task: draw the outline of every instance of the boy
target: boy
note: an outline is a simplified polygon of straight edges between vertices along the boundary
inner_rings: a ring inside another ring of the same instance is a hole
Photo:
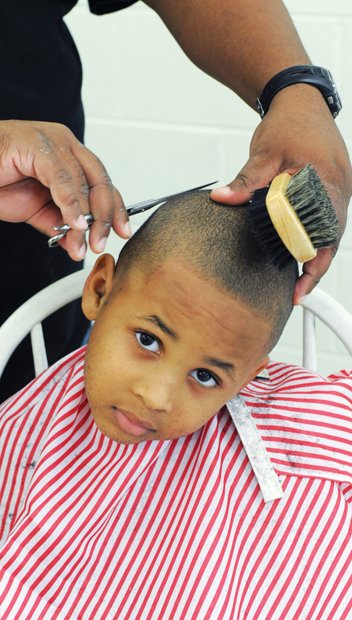
[[[306,370],[274,363],[268,364],[269,380],[256,379],[290,314],[297,269],[293,260],[282,272],[269,264],[248,230],[245,209],[214,205],[205,191],[166,204],[157,211],[124,247],[116,267],[108,254],[99,258],[83,292],[83,309],[88,319],[96,321],[88,346],[64,359],[3,405],[0,416],[2,451],[2,532],[0,606],[3,618],[67,619],[227,619],[348,618],[351,601],[351,503],[350,431],[352,384],[348,375],[326,379]],[[223,405],[241,390],[283,488],[283,498],[266,503],[236,429],[236,417]]]

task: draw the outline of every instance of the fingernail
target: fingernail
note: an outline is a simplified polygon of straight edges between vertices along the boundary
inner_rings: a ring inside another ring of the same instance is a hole
[[[213,192],[220,193],[225,196],[228,195],[232,194],[232,191],[230,187],[228,186],[222,186],[224,187],[219,187],[212,190]]]
[[[87,222],[82,214],[77,218],[77,227],[83,230],[85,230],[89,227],[88,226]]]
[[[78,258],[79,260],[83,260],[85,256],[86,252],[86,245],[85,243],[81,245],[78,252]]]
[[[105,249],[107,240],[107,237],[102,237],[97,243],[97,249],[98,253],[102,253]]]
[[[132,233],[132,232],[129,220],[123,224],[123,230],[126,236],[127,237],[131,237]]]

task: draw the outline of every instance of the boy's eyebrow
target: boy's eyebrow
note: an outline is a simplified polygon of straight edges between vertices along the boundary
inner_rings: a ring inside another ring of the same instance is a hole
[[[178,340],[178,335],[172,329],[167,326],[161,318],[157,315],[151,315],[149,316],[142,316],[141,318],[152,323],[161,329],[165,333],[175,340]],[[221,360],[211,357],[204,358],[205,363],[212,365],[219,368],[223,370],[233,379],[235,375],[235,367],[232,363]]]
[[[149,316],[143,316],[142,318],[146,320],[151,322],[158,327],[165,333],[175,340],[179,339],[178,338],[178,335],[162,321],[158,315],[151,315]]]
[[[231,378],[235,378],[235,367],[232,363],[223,361],[216,358],[212,358],[207,357],[204,361],[208,364],[215,366],[225,371]]]
[[[169,327],[165,324],[157,314],[151,314],[150,316],[146,316],[140,317],[148,321],[149,321],[158,327],[166,334],[174,340],[178,340],[178,335]],[[225,362],[214,357],[205,357],[204,360],[206,364],[220,368],[226,372],[230,377],[234,377],[235,373],[235,369],[234,365],[229,362]]]

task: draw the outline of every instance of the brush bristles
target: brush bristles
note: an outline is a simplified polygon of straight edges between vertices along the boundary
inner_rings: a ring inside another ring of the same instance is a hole
[[[310,163],[303,169],[291,177],[285,195],[305,229],[315,249],[336,245],[339,237],[339,230],[338,221],[330,199],[317,173]],[[293,258],[276,231],[266,208],[266,198],[269,188],[264,188],[255,191],[247,208],[247,212],[252,232],[263,251],[273,264],[280,269],[287,265]]]
[[[251,200],[246,210],[252,233],[265,254],[274,265],[281,269],[294,259],[281,240],[272,223],[265,205],[265,201],[268,189],[264,188],[255,191]]]
[[[317,173],[311,164],[310,164],[291,177],[286,192],[286,196],[295,211],[306,231],[313,245],[316,249],[333,245],[337,243],[339,235],[338,221],[330,199]]]

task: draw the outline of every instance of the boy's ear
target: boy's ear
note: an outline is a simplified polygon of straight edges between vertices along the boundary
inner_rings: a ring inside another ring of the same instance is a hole
[[[243,383],[240,389],[244,388],[247,385],[257,376],[258,376],[263,369],[267,366],[270,360],[270,359],[267,355],[266,357],[262,359],[260,363],[254,367],[247,377],[245,381]]]
[[[87,319],[91,321],[95,320],[100,309],[111,293],[115,271],[115,259],[109,254],[102,254],[97,260],[93,268],[86,281],[82,296],[82,310]]]

